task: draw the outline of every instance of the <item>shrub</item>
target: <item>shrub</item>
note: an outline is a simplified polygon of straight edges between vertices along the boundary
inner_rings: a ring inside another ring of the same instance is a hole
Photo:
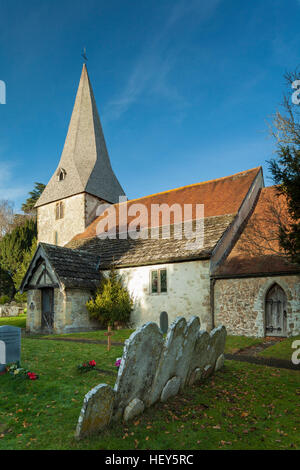
[[[10,297],[6,295],[2,295],[0,298],[0,305],[3,305],[10,302]]]
[[[108,276],[102,279],[94,297],[86,303],[90,318],[98,320],[103,326],[111,325],[115,322],[119,322],[125,324],[129,322],[131,313],[133,308],[133,301],[127,288],[123,286],[122,280],[121,276],[117,274],[115,270],[111,269]]]
[[[15,293],[15,289],[13,280],[9,273],[1,268],[1,265],[0,267],[0,297],[5,295],[9,297],[9,301],[13,297]]]

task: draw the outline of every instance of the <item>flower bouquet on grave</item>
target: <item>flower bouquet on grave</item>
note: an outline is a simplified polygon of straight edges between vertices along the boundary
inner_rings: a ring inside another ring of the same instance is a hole
[[[122,358],[117,358],[115,364],[116,367],[119,368],[121,363]]]
[[[17,378],[31,380],[36,380],[40,377],[35,373],[20,367],[19,365],[14,363],[14,364],[9,365],[6,367],[6,371],[16,379]]]
[[[87,361],[82,363],[78,365],[78,370],[81,372],[87,372],[91,370],[94,370],[96,366],[96,361],[94,360],[90,360],[92,361]]]

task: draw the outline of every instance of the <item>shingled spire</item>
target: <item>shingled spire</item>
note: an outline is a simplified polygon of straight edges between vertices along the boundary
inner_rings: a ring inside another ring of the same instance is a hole
[[[110,203],[115,203],[119,201],[119,196],[125,194],[112,169],[94,96],[87,70],[86,65],[84,64],[68,131],[65,143],[59,164],[54,174],[37,202],[36,207],[67,198],[76,194],[85,192],[97,197]]]

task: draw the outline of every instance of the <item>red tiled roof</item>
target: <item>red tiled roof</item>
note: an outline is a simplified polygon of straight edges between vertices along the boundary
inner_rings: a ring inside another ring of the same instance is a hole
[[[229,255],[216,272],[217,276],[229,276],[264,273],[263,274],[288,272],[300,272],[300,267],[287,261],[279,246],[277,216],[288,224],[289,220],[287,204],[285,197],[279,194],[274,185],[270,187],[262,188],[256,205],[254,210],[247,222],[240,237]]]
[[[148,218],[143,217],[140,221],[140,227],[151,226],[151,204],[166,204],[171,207],[174,204],[179,204],[183,208],[184,204],[192,204],[194,208],[196,204],[204,204],[204,218],[237,213],[254,180],[262,167],[252,169],[229,176],[187,186],[132,200],[119,204],[114,205],[117,215],[117,220],[116,224],[118,227],[118,215],[120,207],[124,208],[123,204],[126,204],[128,210],[134,204],[142,204],[148,209]],[[73,240],[92,238],[96,236],[97,226],[103,216],[99,216],[94,221],[84,232],[75,236]],[[138,214],[135,213],[134,216],[128,217],[128,222],[135,219]],[[170,224],[177,222],[171,217]],[[193,219],[197,218],[194,210],[193,212]],[[162,218],[157,225],[162,225]]]

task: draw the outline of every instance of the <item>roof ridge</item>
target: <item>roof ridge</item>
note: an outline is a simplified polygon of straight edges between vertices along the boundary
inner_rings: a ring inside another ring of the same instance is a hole
[[[195,183],[189,185],[183,186],[160,192],[151,194],[149,195],[138,197],[140,198],[129,199],[126,201],[113,204],[115,206],[116,206],[129,203],[143,199],[149,198],[155,196],[164,194],[172,192],[191,187],[198,186],[219,181],[248,173],[255,170],[259,170],[262,169],[262,166],[258,166],[251,169],[246,170],[230,175],[209,180],[203,182]]]

